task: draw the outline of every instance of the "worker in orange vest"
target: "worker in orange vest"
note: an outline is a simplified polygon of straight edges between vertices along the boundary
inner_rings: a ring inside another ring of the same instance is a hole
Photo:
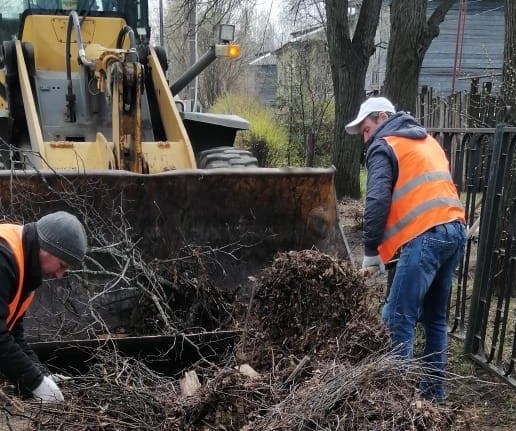
[[[34,292],[42,283],[43,277],[60,279],[70,267],[81,265],[86,252],[87,242],[85,230],[80,221],[73,215],[62,210],[46,215],[37,221],[23,225],[13,224],[0,224],[0,370],[16,387],[22,393],[26,393],[43,402],[56,402],[63,401],[63,394],[46,368],[39,361],[38,357],[26,341],[24,335],[23,318],[34,296]]]
[[[466,238],[465,212],[450,174],[449,162],[439,143],[411,116],[404,112],[396,112],[392,103],[384,97],[371,97],[362,104],[357,117],[345,126],[348,134],[361,134],[366,147],[367,188],[365,205],[363,238],[364,248],[363,268],[376,267],[384,273],[386,263],[398,252],[399,258],[388,296],[382,312],[383,319],[390,330],[394,348],[401,357],[412,358],[416,323],[421,320],[425,333],[425,345],[423,356],[425,374],[419,388],[425,398],[439,402],[443,401],[445,395],[443,380],[444,368],[447,361],[447,306],[454,273],[463,255]]]

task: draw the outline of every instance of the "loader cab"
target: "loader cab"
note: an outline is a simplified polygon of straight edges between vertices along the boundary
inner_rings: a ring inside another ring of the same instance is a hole
[[[115,16],[123,17],[128,25],[142,37],[148,41],[150,37],[150,30],[147,0],[26,0],[22,1],[16,0],[5,0],[0,2],[0,41],[4,41],[16,39],[22,39],[23,23],[23,17],[32,14],[68,15],[71,10],[76,10],[80,16],[88,16],[92,17],[103,16]]]
[[[147,0],[81,0],[77,1],[63,0],[0,0],[0,167],[10,165],[2,161],[2,155],[8,153],[2,150],[4,142],[24,150],[40,151],[36,142],[67,141],[95,141],[96,129],[90,125],[94,115],[103,115],[103,121],[99,130],[111,140],[111,129],[107,102],[95,90],[88,87],[86,68],[82,68],[78,61],[65,62],[67,41],[71,41],[69,58],[77,58],[76,32],[66,35],[72,10],[77,12],[76,18],[85,45],[100,46],[109,49],[116,49],[120,35],[127,24],[134,32],[136,45],[144,52],[148,45],[150,34]],[[67,75],[72,85],[73,95],[82,108],[75,111],[77,121],[69,121],[67,107]],[[36,113],[39,121],[38,133],[42,132],[42,138],[30,133],[28,126]],[[27,97],[23,97],[23,90],[32,91],[34,107],[29,110]],[[23,50],[24,66],[19,70],[18,45]],[[129,46],[129,37],[122,37],[121,47]],[[20,71],[26,70],[25,82]],[[145,134],[144,139],[151,139]],[[57,109],[44,108],[52,106]]]

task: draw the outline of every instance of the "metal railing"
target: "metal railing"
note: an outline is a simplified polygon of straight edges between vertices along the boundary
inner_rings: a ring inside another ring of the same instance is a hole
[[[516,128],[500,125],[495,129],[429,129],[430,133],[439,140],[450,160],[454,180],[465,203],[468,226],[468,236],[464,258],[458,270],[457,281],[453,288],[450,300],[450,331],[452,335],[463,339],[466,353],[481,365],[495,373],[516,388],[516,163]]]

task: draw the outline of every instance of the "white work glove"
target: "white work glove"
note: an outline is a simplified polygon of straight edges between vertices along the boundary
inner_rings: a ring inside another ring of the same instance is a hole
[[[385,266],[381,259],[379,255],[377,254],[378,255],[370,256],[365,256],[363,257],[362,268],[363,271],[367,271],[371,273],[375,273],[377,269],[380,274],[385,274]]]
[[[44,403],[56,402],[60,402],[64,401],[64,398],[62,392],[52,378],[48,376],[44,376],[42,383],[31,392],[34,398]]]
[[[50,374],[50,376],[49,376],[56,384],[59,383],[67,381],[72,379],[72,378],[61,374],[55,373],[54,374]]]

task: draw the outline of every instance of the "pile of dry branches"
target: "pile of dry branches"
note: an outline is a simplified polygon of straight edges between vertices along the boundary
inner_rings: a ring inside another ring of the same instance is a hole
[[[116,352],[99,350],[95,352],[92,362],[92,366],[86,374],[74,377],[60,384],[66,401],[61,404],[40,404],[34,401],[22,403],[14,403],[9,407],[4,407],[4,411],[8,411],[16,425],[24,424],[30,430],[85,430],[89,429],[112,430],[141,430],[148,429],[163,430],[168,429],[168,413],[163,400],[175,396],[177,384],[175,380],[154,372],[141,362],[133,358],[122,357]]]
[[[256,277],[253,296],[247,305],[247,312],[237,318],[240,326],[247,330],[234,349],[215,364],[201,361],[187,369],[198,377],[198,386],[192,391],[183,391],[182,380],[157,373],[135,359],[123,357],[118,351],[97,350],[88,372],[61,384],[67,402],[60,405],[40,406],[28,403],[20,412],[14,404],[3,408],[19,420],[23,419],[30,422],[31,429],[44,430],[66,429],[75,430],[95,429],[108,430],[206,430],[217,429],[241,431],[304,430],[466,430],[472,422],[462,409],[432,404],[419,398],[415,388],[422,375],[417,362],[401,361],[387,351],[388,339],[378,316],[378,294],[365,287],[361,276],[348,263],[312,250],[279,254],[271,266]],[[253,373],[243,372],[243,361],[248,362]]]
[[[281,402],[267,410],[266,414],[253,423],[253,429],[262,430],[358,430],[362,431],[373,430],[439,430],[462,429],[463,423],[462,413],[450,407],[439,406],[419,399],[415,394],[415,388],[421,376],[417,364],[399,360],[390,354],[373,355],[362,362],[352,366],[341,362],[319,363],[312,376],[293,389]]]
[[[284,390],[272,383],[269,375],[258,375],[251,378],[243,374],[234,368],[228,366],[218,369],[204,370],[203,385],[194,395],[187,397],[180,397],[169,404],[171,414],[175,419],[176,430],[188,430],[213,429],[240,430],[259,417],[260,413],[266,410],[281,400],[284,395]]]
[[[224,269],[220,262],[222,255],[230,255],[241,245],[233,243],[221,248],[190,244],[186,240],[170,245],[170,238],[179,238],[174,226],[152,220],[131,207],[130,199],[113,185],[109,190],[109,181],[101,181],[94,176],[67,177],[58,175],[48,178],[36,175],[33,181],[22,178],[11,183],[11,190],[1,190],[0,211],[4,222],[29,223],[52,211],[65,210],[77,215],[85,227],[88,239],[88,249],[83,268],[72,270],[64,280],[50,280],[39,290],[25,323],[26,332],[31,336],[31,329],[36,328],[37,337],[48,340],[92,338],[92,334],[101,337],[122,333],[135,335],[156,334],[173,334],[183,331],[210,330],[233,324],[229,308],[233,300],[231,291],[215,288],[214,275],[223,273]]]

